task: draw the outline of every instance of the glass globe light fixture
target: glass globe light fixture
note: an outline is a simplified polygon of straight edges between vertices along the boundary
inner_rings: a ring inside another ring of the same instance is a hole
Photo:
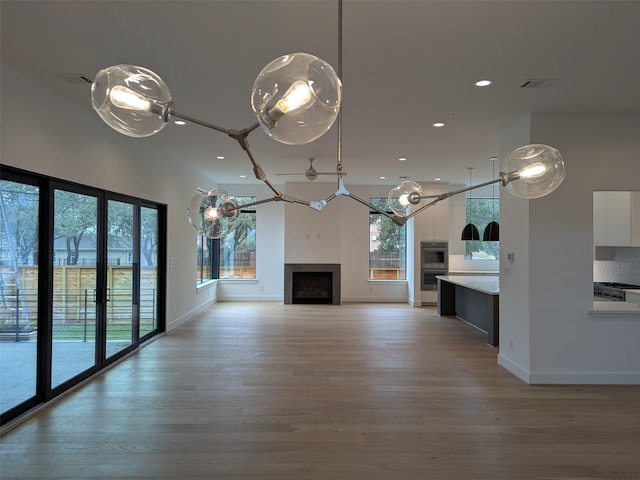
[[[201,235],[211,238],[219,238],[229,233],[235,220],[238,218],[240,211],[239,205],[236,199],[226,191],[219,189],[215,189],[205,192],[199,192],[193,197],[187,210],[188,219],[193,228]]]
[[[98,72],[91,88],[91,99],[93,107],[104,122],[120,133],[133,137],[145,137],[155,134],[164,128],[173,109],[172,99],[168,87],[160,77],[152,71],[142,67],[121,64],[109,67]]]
[[[332,125],[336,119],[341,105],[342,91],[341,82],[333,68],[325,61],[313,55],[305,53],[294,53],[277,58],[264,67],[255,80],[252,91],[251,100],[252,109],[261,126],[267,134],[279,142],[292,145],[306,144],[322,136]]]
[[[565,171],[563,159],[559,151],[552,147],[540,144],[524,145],[516,149],[505,158],[504,169],[500,174],[504,186],[514,195],[521,198],[530,199],[542,197],[552,192],[561,184],[565,177]]]
[[[420,184],[412,181],[404,181],[389,191],[388,199],[388,203],[391,210],[397,215],[401,217],[407,216],[412,208],[417,208],[423,204],[422,187]]]

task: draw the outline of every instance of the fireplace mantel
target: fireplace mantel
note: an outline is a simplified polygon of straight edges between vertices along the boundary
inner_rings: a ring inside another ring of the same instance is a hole
[[[332,273],[332,293],[331,304],[336,305],[341,305],[341,273],[340,264],[313,263],[309,264],[287,263],[284,270],[284,304],[293,304],[293,272],[314,273]]]

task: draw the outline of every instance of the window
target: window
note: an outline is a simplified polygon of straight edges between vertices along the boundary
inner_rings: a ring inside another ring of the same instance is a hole
[[[234,223],[231,232],[219,240],[219,256],[220,260],[219,273],[219,278],[232,279],[256,279],[256,213],[255,208],[251,207],[250,209],[242,209],[238,219]],[[256,201],[256,197],[242,196],[236,197],[240,205]]]
[[[466,198],[466,218],[471,222],[475,224],[479,231],[481,239],[488,222],[494,221],[499,222],[499,213],[500,207],[498,198]],[[499,257],[499,242],[493,241],[479,241],[466,241],[465,258],[470,259],[482,259],[497,260]]]
[[[219,239],[211,239],[201,235],[197,235],[197,268],[196,285],[202,284],[218,277],[218,268],[217,255],[211,254],[218,251]]]
[[[204,236],[197,236],[197,269],[196,284],[200,285],[213,279],[256,279],[256,212],[254,208],[241,209],[239,217],[233,224],[231,231],[223,237],[218,239],[211,239]],[[256,201],[255,197],[243,196],[236,197],[240,205]]]
[[[370,245],[369,250],[369,280],[406,280],[406,226],[398,226],[389,218],[371,209],[369,216]],[[386,197],[371,197],[370,203],[381,210],[390,212]]]

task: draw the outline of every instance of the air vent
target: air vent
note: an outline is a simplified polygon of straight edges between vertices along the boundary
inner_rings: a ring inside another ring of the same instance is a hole
[[[556,82],[556,79],[526,79],[518,86],[521,88],[545,88],[552,84]]]
[[[92,80],[88,76],[84,74],[58,74],[57,76],[66,82],[70,84],[91,84]]]

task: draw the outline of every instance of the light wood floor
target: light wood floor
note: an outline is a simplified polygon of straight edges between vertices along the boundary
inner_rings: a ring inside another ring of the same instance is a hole
[[[433,479],[480,480],[511,479],[640,479],[640,386],[527,386],[496,364],[497,349],[486,346],[486,335],[456,319],[438,317],[434,309],[392,304],[347,304],[340,306],[220,303],[205,315],[166,335],[1,438],[0,476],[4,479],[52,478],[59,479],[307,479],[392,480]]]

